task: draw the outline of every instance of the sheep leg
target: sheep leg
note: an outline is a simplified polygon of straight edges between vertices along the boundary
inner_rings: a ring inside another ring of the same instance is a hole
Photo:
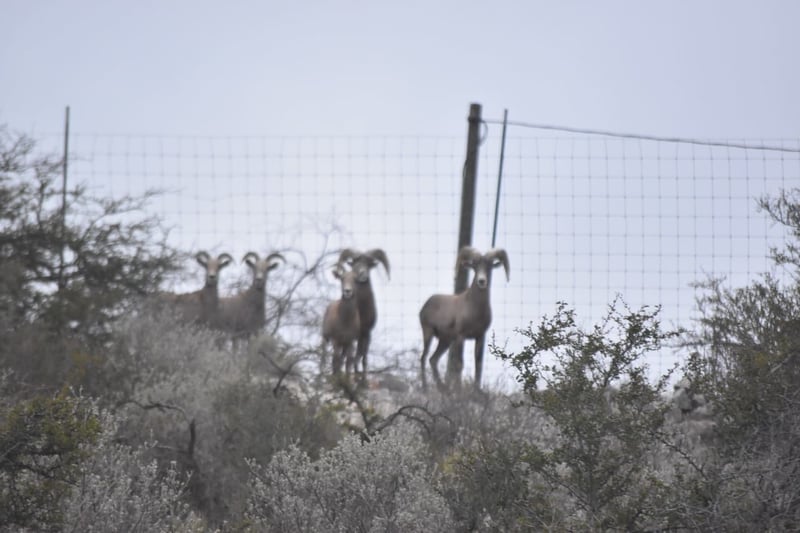
[[[453,388],[460,391],[461,383],[461,377],[463,370],[463,355],[465,339],[461,337],[455,339],[449,352],[447,362],[447,368],[445,380],[447,384],[448,388]]]
[[[361,375],[360,380],[362,384],[366,384],[367,376],[367,355],[371,340],[371,332],[365,332],[359,337],[356,352],[356,358],[354,370],[357,374],[358,370],[358,362],[361,361]]]
[[[441,378],[438,369],[438,362],[442,355],[450,346],[452,341],[440,338],[436,349],[432,355],[431,354],[430,362],[434,379],[436,381],[437,387],[440,391],[445,391],[447,388]]]
[[[475,390],[480,390],[482,375],[483,356],[485,340],[485,333],[475,339],[474,355],[475,361],[475,377],[474,386]]]
[[[433,336],[433,331],[423,328],[423,348],[420,360],[420,375],[422,383],[422,387],[423,391],[427,391],[426,362],[427,356]]]
[[[338,346],[335,346],[333,355],[332,356],[332,364],[333,374],[336,375],[340,374],[342,369],[342,362],[343,364],[342,358],[344,350]]]
[[[345,361],[345,373],[349,381],[350,376],[354,373],[354,368],[355,364],[353,347],[353,343],[348,343],[343,352],[343,356]]]
[[[324,373],[327,366],[327,344],[324,339],[320,347],[320,351],[319,370],[321,376]]]

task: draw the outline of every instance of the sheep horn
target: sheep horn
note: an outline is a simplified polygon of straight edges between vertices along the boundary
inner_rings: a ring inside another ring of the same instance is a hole
[[[273,260],[279,260],[285,264],[286,260],[283,255],[277,252],[272,252],[274,253],[271,253],[267,256],[266,261],[269,264],[277,264],[272,261]]]
[[[234,261],[233,257],[230,254],[226,253],[220,253],[217,259],[219,262],[221,267],[227,266],[229,264]]]
[[[380,262],[384,267],[387,273],[387,275],[390,279],[390,267],[388,258],[385,252],[381,249],[373,249],[366,252],[366,256],[367,255]]]
[[[486,253],[486,257],[492,260],[499,259],[504,267],[505,273],[506,273],[507,281],[510,279],[509,274],[510,269],[508,256],[505,250],[500,248],[495,248],[490,250]]]
[[[361,254],[361,253],[351,248],[346,248],[341,251],[339,258],[337,262],[338,265],[342,265],[346,261],[349,259],[356,260]]]
[[[201,251],[196,254],[195,258],[199,264],[201,264],[203,267],[207,267],[207,264],[210,259],[210,257],[208,253],[204,251]]]
[[[260,259],[257,253],[251,251],[246,253],[242,260],[244,262],[249,265],[252,269],[252,265],[248,260],[248,259],[252,259],[254,263],[257,263]]]
[[[469,246],[463,246],[459,251],[456,262],[456,276],[458,276],[460,269],[466,261],[471,267],[474,260],[483,256],[476,248]]]

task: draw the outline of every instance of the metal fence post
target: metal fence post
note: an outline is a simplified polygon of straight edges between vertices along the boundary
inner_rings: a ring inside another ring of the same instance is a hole
[[[64,272],[65,266],[65,260],[64,256],[66,244],[66,223],[67,201],[67,188],[68,170],[69,148],[70,109],[68,105],[65,110],[64,149],[62,171],[62,187],[60,231],[60,241],[58,280],[58,290],[61,291],[65,288]]]

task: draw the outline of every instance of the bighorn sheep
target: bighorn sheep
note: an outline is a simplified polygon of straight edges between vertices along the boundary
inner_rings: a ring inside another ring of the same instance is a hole
[[[201,251],[196,254],[195,259],[206,271],[204,287],[194,292],[178,294],[172,293],[160,293],[159,300],[173,307],[182,321],[195,324],[211,325],[217,313],[219,304],[218,285],[220,271],[232,262],[233,258],[228,253],[220,253],[216,259],[211,257],[207,252]]]
[[[272,253],[262,260],[257,253],[250,251],[242,259],[251,270],[253,278],[250,287],[234,296],[220,299],[219,308],[216,324],[218,328],[231,334],[235,338],[245,338],[258,332],[266,324],[266,315],[265,290],[268,273],[279,266],[286,259],[279,253]]]
[[[329,304],[326,309],[323,318],[322,335],[324,344],[331,343],[333,347],[333,356],[332,360],[333,372],[337,376],[341,371],[342,363],[346,364],[345,369],[348,378],[355,365],[353,354],[353,344],[360,337],[361,325],[356,294],[357,293],[356,282],[358,274],[356,270],[346,271],[338,262],[333,269],[333,274],[341,283],[341,298]]]
[[[390,277],[390,268],[387,254],[381,249],[372,249],[363,253],[349,248],[342,251],[337,264],[341,265],[345,263],[349,264],[352,270],[356,275],[356,298],[360,321],[360,330],[357,343],[355,363],[356,371],[360,361],[362,372],[361,380],[366,381],[367,367],[367,355],[371,339],[371,333],[375,326],[377,319],[377,310],[375,298],[370,279],[370,270],[381,263]]]
[[[435,381],[440,389],[445,388],[440,377],[437,364],[441,356],[454,342],[461,347],[466,339],[475,339],[475,388],[480,388],[485,334],[491,324],[490,289],[492,269],[502,264],[509,280],[509,261],[506,251],[502,249],[491,249],[484,256],[475,248],[464,246],[458,253],[456,264],[456,274],[461,267],[471,268],[474,272],[474,278],[470,287],[465,291],[456,295],[438,294],[431,296],[422,307],[419,315],[423,336],[423,349],[421,359],[421,375],[423,388],[427,389],[425,362],[433,336],[439,339],[438,345],[429,359]]]

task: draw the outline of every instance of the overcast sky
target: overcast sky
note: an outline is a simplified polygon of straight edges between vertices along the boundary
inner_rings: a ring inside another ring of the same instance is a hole
[[[28,133],[61,131],[64,106],[71,105],[74,131],[89,133],[220,135],[355,134],[463,135],[469,102],[483,103],[485,116],[500,118],[505,107],[515,120],[656,134],[708,138],[797,137],[800,131],[800,1],[496,1],[230,1],[139,1],[135,2],[3,0],[0,10],[0,122]]]

